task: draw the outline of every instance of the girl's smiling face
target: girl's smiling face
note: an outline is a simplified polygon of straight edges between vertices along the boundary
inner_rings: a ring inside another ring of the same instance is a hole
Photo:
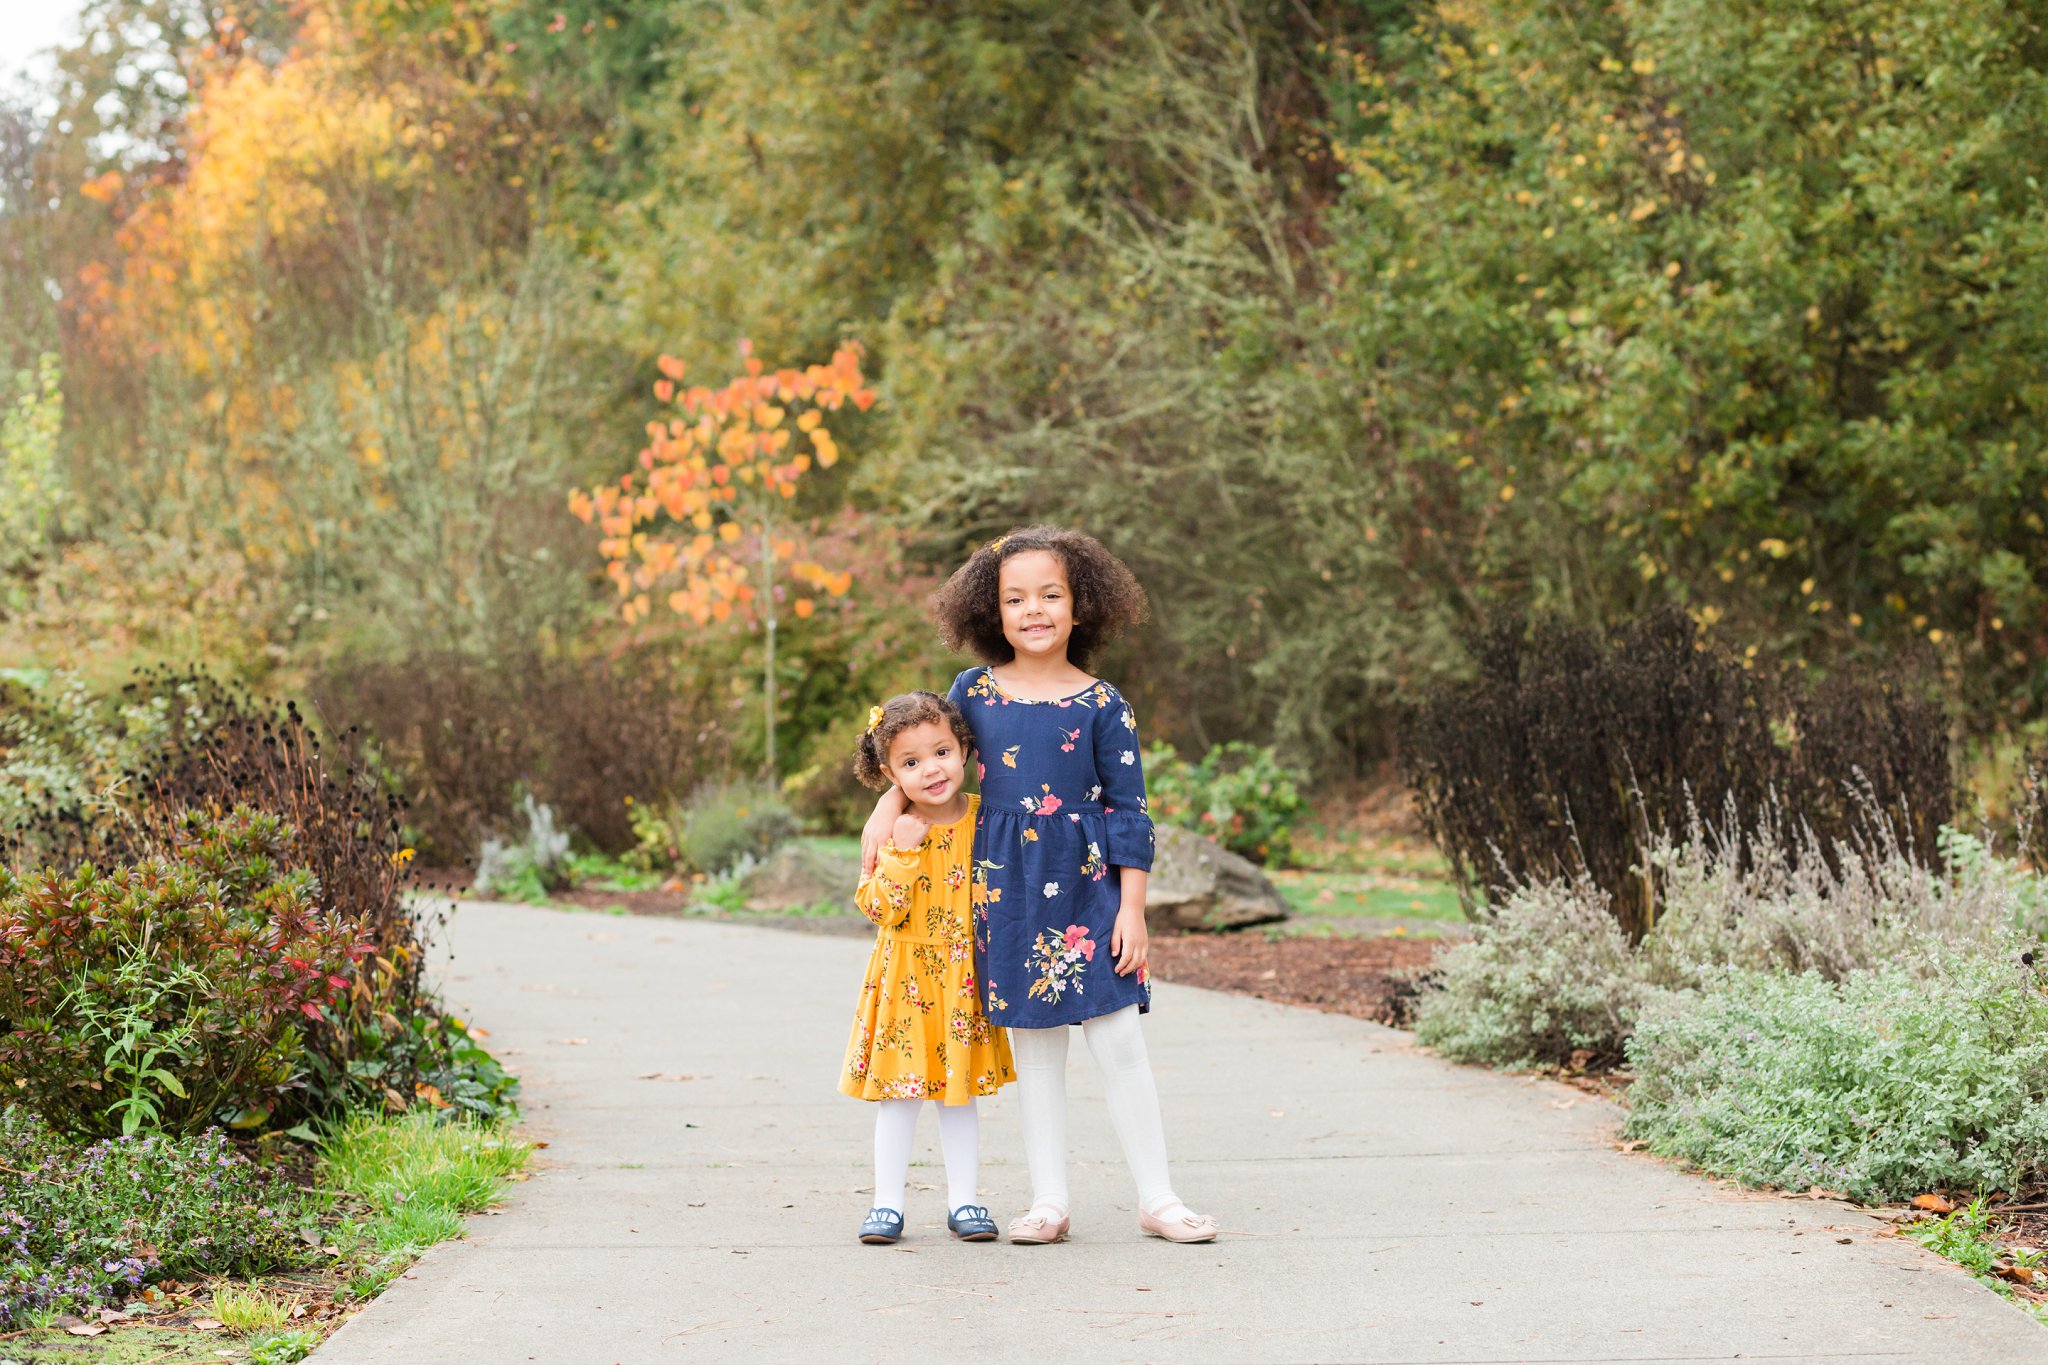
[[[998,593],[1004,636],[1018,657],[1038,660],[1064,659],[1073,627],[1072,596],[1065,564],[1058,555],[1042,549],[1015,554],[1001,564]]]
[[[887,773],[914,806],[944,807],[960,791],[964,772],[964,751],[951,726],[941,721],[927,721],[901,730],[890,740],[886,761]]]

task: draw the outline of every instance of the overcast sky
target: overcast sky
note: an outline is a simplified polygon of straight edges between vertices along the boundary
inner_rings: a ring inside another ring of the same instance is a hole
[[[0,0],[0,87],[12,86],[19,75],[47,49],[74,36],[76,20],[82,8],[82,0]]]

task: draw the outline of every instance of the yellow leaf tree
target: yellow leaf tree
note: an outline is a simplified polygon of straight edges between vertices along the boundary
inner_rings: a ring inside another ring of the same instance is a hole
[[[812,469],[836,464],[841,452],[824,418],[850,404],[864,412],[875,401],[862,373],[859,345],[841,346],[828,364],[770,371],[742,341],[743,372],[719,388],[682,387],[683,363],[663,354],[653,394],[670,414],[647,423],[648,444],[638,454],[638,468],[610,484],[569,494],[571,513],[602,531],[599,547],[629,623],[647,619],[658,597],[678,617],[699,629],[728,625],[763,628],[765,766],[771,778],[776,770],[776,651],[779,614],[777,588],[790,579],[790,610],[803,619],[814,613],[818,596],[842,596],[851,587],[851,574],[822,566],[802,551],[807,538],[790,510],[801,481]]]

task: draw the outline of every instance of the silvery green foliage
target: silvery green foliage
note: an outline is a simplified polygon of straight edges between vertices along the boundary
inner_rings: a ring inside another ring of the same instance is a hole
[[[1706,972],[1700,991],[1661,994],[1646,1004],[1626,1051],[1636,1075],[1626,1133],[1647,1140],[1654,1151],[1751,1184],[1803,1189],[1816,1185],[1867,1201],[1902,1198],[1929,1189],[2009,1191],[2032,1186],[2048,1173],[2048,992],[2028,950],[2039,942],[2015,933],[1995,945],[1928,947],[1907,961],[1854,970],[1838,983],[1821,975],[1724,966]]]
[[[530,899],[544,896],[548,888],[560,884],[570,845],[569,831],[558,828],[552,809],[527,793],[522,796],[522,808],[528,826],[523,838],[515,840],[488,838],[480,850],[473,888],[481,895],[511,895]]]
[[[1601,892],[1588,878],[1531,885],[1518,890],[1473,940],[1449,950],[1436,960],[1442,976],[1417,1002],[1417,1039],[1458,1060],[1512,1067],[1564,1062],[1581,1049],[1605,1060],[1619,1060],[1622,1043],[1636,1019],[1647,984],[1637,954],[1630,948]]]
[[[1473,938],[1439,957],[1440,979],[1417,1003],[1417,1038],[1456,1059],[1501,1066],[1567,1063],[1577,1051],[1600,1060],[1617,1060],[1645,1005],[1664,994],[1695,996],[1726,968],[1814,975],[1828,982],[1887,963],[1910,973],[1930,973],[1948,948],[1987,950],[2009,932],[2048,923],[2048,884],[1965,833],[1943,830],[1943,866],[1930,868],[1889,837],[1880,821],[1858,846],[1841,846],[1831,865],[1809,833],[1769,809],[1745,830],[1730,810],[1718,825],[1694,814],[1682,836],[1664,835],[1652,847],[1649,872],[1658,880],[1660,911],[1641,943],[1631,946],[1615,927],[1605,896],[1587,877],[1519,887]]]
[[[1869,820],[1854,843],[1839,844],[1828,859],[1810,831],[1769,808],[1745,831],[1731,809],[1717,826],[1694,813],[1681,838],[1661,837],[1649,853],[1663,909],[1641,949],[1646,976],[1664,986],[1694,988],[1708,969],[1721,965],[1812,973],[1837,981],[1856,969],[1907,959],[1930,943],[1987,945],[2042,913],[2043,880],[1996,854],[1982,841],[1945,826],[1937,839],[1943,865],[1930,867],[1897,842],[1885,821]]]

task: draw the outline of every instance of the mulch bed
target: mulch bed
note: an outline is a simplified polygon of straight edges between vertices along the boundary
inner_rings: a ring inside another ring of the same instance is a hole
[[[1446,941],[1401,936],[1268,938],[1255,932],[1234,933],[1161,935],[1150,939],[1151,971],[1165,981],[1237,993],[1406,1027],[1416,979]]]

